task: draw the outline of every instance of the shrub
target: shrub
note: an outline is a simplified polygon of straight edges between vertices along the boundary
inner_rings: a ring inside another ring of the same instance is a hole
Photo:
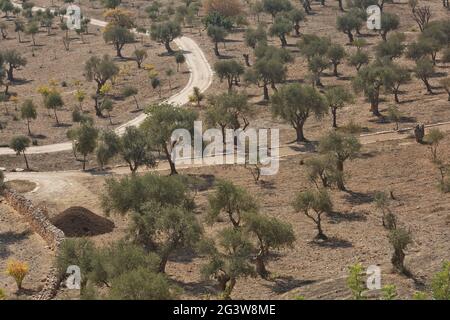
[[[27,263],[16,260],[9,260],[7,264],[6,272],[9,276],[13,277],[16,282],[17,286],[17,287],[20,291],[22,288],[22,283],[26,275],[28,274],[29,268]]]
[[[174,299],[176,296],[176,290],[171,290],[169,283],[164,275],[154,273],[143,267],[129,271],[114,279],[113,278],[110,294],[110,298],[116,300],[165,300]]]
[[[95,249],[94,245],[91,240],[85,239],[66,239],[62,244],[58,255],[56,259],[56,266],[60,277],[66,274],[67,268],[71,265],[76,265],[80,267],[81,272],[82,276],[81,287],[83,289],[87,282],[86,275],[92,271],[93,267],[92,261],[95,253]]]
[[[433,278],[432,284],[433,298],[437,300],[450,300],[450,261],[446,261],[443,265],[442,270],[436,274]]]
[[[431,129],[427,135],[425,137],[426,142],[429,144],[429,149],[430,147],[432,161],[435,163],[438,161],[438,148],[440,144],[440,143],[445,137],[444,133],[438,129]]]
[[[397,296],[397,289],[395,285],[386,285],[381,289],[382,293],[382,299],[385,300],[395,300],[395,299]]]
[[[313,190],[311,189],[297,194],[293,204],[292,204],[296,212],[301,212],[307,217],[313,221],[316,225],[318,233],[314,239],[326,240],[329,238],[323,233],[322,226],[322,216],[324,213],[331,212],[333,206],[332,201],[329,194],[326,189]]]
[[[358,263],[349,267],[349,275],[347,279],[347,285],[349,289],[350,289],[352,293],[353,299],[357,300],[361,300],[364,299],[363,295],[362,295],[365,289],[364,285],[363,276],[364,272],[362,264]]]
[[[407,230],[402,228],[398,228],[390,231],[389,236],[389,240],[394,250],[391,261],[396,270],[404,274],[408,274],[408,270],[405,268],[404,263],[405,255],[404,251],[408,245],[412,242],[411,232]]]
[[[428,298],[427,294],[425,292],[421,292],[419,291],[414,293],[412,299],[415,300],[427,300]]]

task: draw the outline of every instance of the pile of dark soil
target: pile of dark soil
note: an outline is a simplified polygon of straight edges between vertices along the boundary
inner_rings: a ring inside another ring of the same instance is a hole
[[[53,224],[64,232],[67,237],[82,237],[99,235],[112,232],[115,226],[113,222],[103,217],[97,215],[88,209],[81,207],[71,207],[58,215],[51,220]]]

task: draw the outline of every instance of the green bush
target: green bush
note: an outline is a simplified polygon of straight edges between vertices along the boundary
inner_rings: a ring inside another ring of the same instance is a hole
[[[360,300],[365,299],[363,295],[364,290],[365,292],[365,287],[363,279],[364,271],[362,264],[358,263],[354,265],[349,267],[349,275],[347,279],[347,285],[350,290],[351,290],[353,299],[356,300]]]
[[[172,290],[167,279],[164,275],[155,273],[144,267],[139,267],[139,268],[131,270],[113,279],[109,297],[115,300],[165,300],[174,299],[177,295],[177,290]]]
[[[62,277],[66,274],[67,268],[71,265],[75,265],[80,267],[82,280],[81,285],[82,289],[84,288],[87,282],[87,276],[93,269],[93,260],[95,253],[95,249],[94,245],[92,241],[87,239],[66,239],[62,244],[60,248],[59,253],[56,259],[56,265],[58,272],[59,276]]]
[[[450,300],[450,261],[446,261],[443,265],[442,270],[435,275],[433,279],[432,284],[433,298],[437,300]]]

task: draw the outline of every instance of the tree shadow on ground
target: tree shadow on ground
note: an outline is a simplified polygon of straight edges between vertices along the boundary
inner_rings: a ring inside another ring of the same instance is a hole
[[[269,284],[264,284],[265,286],[269,288],[274,292],[278,294],[282,294],[303,286],[309,285],[317,281],[313,280],[302,280],[296,279],[291,276],[280,276],[271,280]]]
[[[316,141],[308,141],[305,143],[303,143],[295,145],[289,146],[290,149],[297,152],[305,152],[312,153],[316,152],[316,149],[318,145],[318,142]],[[296,142],[295,140],[293,143]]]
[[[260,180],[259,183],[262,188],[268,190],[275,190],[276,188],[275,183],[274,181],[270,181]]]
[[[375,151],[371,151],[367,152],[363,152],[359,154],[357,158],[362,159],[367,159],[375,157],[375,156],[379,153]]]
[[[365,193],[348,190],[344,196],[345,201],[352,205],[358,205],[365,204],[373,202],[374,198],[374,195],[370,193]]]
[[[196,282],[195,281],[189,282],[190,281],[187,282],[179,280],[171,280],[175,285],[179,287],[183,290],[185,294],[194,295],[192,296],[207,295],[218,295],[219,292],[214,282],[209,280],[204,280]]]
[[[352,243],[348,240],[342,239],[335,237],[331,237],[326,240],[322,241],[315,240],[310,242],[311,245],[323,248],[349,248],[353,247]]]
[[[29,79],[23,79],[15,78],[12,82],[13,85],[23,85],[28,84],[34,81],[35,80]]]
[[[366,215],[364,213],[358,212],[345,213],[335,212],[331,212],[326,215],[335,223],[347,222],[351,222],[366,221],[367,219]]]
[[[218,60],[227,60],[232,59],[235,57],[230,55],[224,55],[222,54],[216,58],[220,59]]]
[[[47,136],[42,134],[31,134],[31,136],[30,137],[34,139],[40,139],[42,140],[47,138]]]
[[[68,123],[64,123],[60,122],[59,124],[54,124],[53,127],[56,128],[65,128],[72,127],[73,125]]]

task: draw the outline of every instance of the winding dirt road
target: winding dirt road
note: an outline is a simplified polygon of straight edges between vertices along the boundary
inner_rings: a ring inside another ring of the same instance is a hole
[[[179,106],[183,105],[189,102],[189,97],[192,93],[194,87],[198,87],[203,92],[207,90],[212,83],[213,75],[212,69],[201,49],[194,40],[186,36],[182,36],[174,40],[179,49],[183,51],[186,59],[186,62],[190,72],[190,78],[187,85],[179,92],[169,98],[166,102]],[[35,146],[27,148],[27,154],[36,154],[51,153],[72,150],[72,142],[64,142],[60,143],[40,146]],[[132,126],[137,126],[145,120],[147,114],[142,114],[134,119],[120,126],[115,130],[119,134],[123,134],[126,128]],[[7,148],[0,148],[0,155],[15,155],[14,150]],[[91,19],[91,24],[100,27],[105,27],[107,22],[95,19]],[[45,8],[38,7],[34,7],[32,11],[45,10]],[[21,7],[20,4],[15,3],[14,6]]]

